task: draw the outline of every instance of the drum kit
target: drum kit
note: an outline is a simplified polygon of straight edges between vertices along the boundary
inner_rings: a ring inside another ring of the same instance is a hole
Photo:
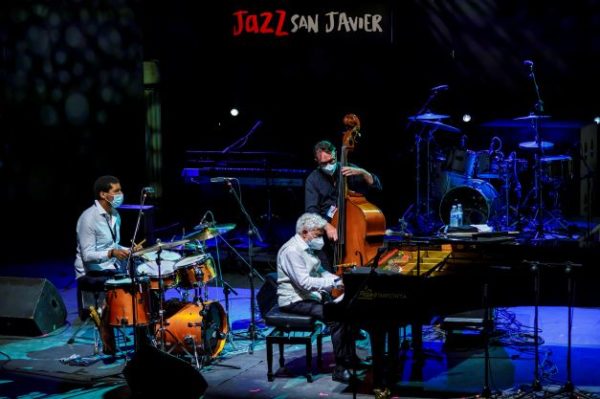
[[[466,148],[466,136],[462,136],[460,146],[442,149],[429,147],[436,141],[431,138],[436,131],[452,134],[460,133],[460,129],[442,122],[450,116],[427,112],[421,115],[412,116],[408,118],[422,129],[416,136],[417,172],[416,214],[420,233],[430,234],[440,229],[439,221],[448,226],[452,205],[463,204],[463,224],[468,225],[489,225],[497,231],[508,231],[525,229],[529,226],[539,235],[553,231],[547,227],[557,221],[561,227],[565,227],[559,215],[558,193],[572,177],[572,158],[567,155],[544,155],[554,147],[554,143],[541,140],[539,122],[549,116],[534,114],[514,119],[531,121],[534,140],[519,143],[519,150],[525,154],[519,158],[515,150],[506,155],[502,150],[502,139],[496,136],[491,139],[489,148],[480,150]],[[527,194],[522,198],[520,178],[530,170],[533,182]],[[422,132],[428,132],[425,162],[419,160],[419,149]],[[420,179],[422,168],[426,168],[426,185],[422,189]],[[549,196],[553,203],[547,205]],[[433,213],[437,205],[438,215]]]
[[[158,242],[154,245],[132,253],[136,272],[134,279],[130,278],[110,279],[105,282],[106,304],[101,321],[110,327],[120,328],[125,327],[146,328],[152,344],[162,350],[182,357],[186,356],[199,368],[217,357],[224,348],[229,332],[228,309],[224,309],[220,302],[209,299],[208,284],[218,278],[218,267],[211,254],[206,252],[205,241],[235,229],[235,224],[215,225],[202,225],[181,240],[169,242]],[[172,289],[179,291],[182,299],[175,298],[165,301],[165,292]],[[193,299],[189,300],[188,290],[196,291]]]

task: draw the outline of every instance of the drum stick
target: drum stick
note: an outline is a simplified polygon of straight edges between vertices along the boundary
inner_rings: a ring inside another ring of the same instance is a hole
[[[134,243],[133,248],[135,248],[142,245],[146,242],[146,238],[145,237],[142,241],[137,244]]]

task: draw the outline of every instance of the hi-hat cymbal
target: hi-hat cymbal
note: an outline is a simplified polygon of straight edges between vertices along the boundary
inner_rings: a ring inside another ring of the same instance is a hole
[[[217,228],[213,227],[208,227],[197,231],[195,231],[183,237],[186,239],[189,240],[193,240],[204,241],[215,237],[221,234]]]
[[[413,121],[434,120],[445,119],[449,118],[449,115],[445,115],[430,113],[424,113],[422,114],[416,115],[408,117],[409,120]]]
[[[530,114],[526,116],[518,117],[514,118],[514,120],[524,120],[543,119],[547,119],[551,117],[548,115],[544,115]]]
[[[169,242],[158,242],[154,245],[150,247],[145,248],[135,252],[133,252],[132,256],[140,256],[149,253],[158,251],[162,249],[168,249],[176,247],[186,243],[190,240],[185,239],[181,240]]]
[[[529,141],[527,142],[523,142],[519,143],[519,147],[522,149],[537,149],[541,146],[542,149],[546,150],[552,148],[554,145],[554,143],[546,141],[542,141],[538,147],[538,142],[534,141]]]
[[[437,130],[437,129],[449,132],[456,133],[460,133],[460,129],[457,128],[453,126],[442,123],[437,121],[427,120],[419,120],[418,122],[431,127]]]

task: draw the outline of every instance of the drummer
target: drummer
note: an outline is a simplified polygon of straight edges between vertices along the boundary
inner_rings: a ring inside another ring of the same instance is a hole
[[[124,197],[120,182],[115,176],[101,176],[94,183],[94,190],[95,200],[94,204],[85,210],[78,219],[76,230],[77,238],[77,246],[75,264],[76,277],[79,278],[85,275],[92,277],[103,277],[107,279],[119,272],[126,272],[126,261],[131,250],[119,244],[120,236],[121,218],[117,210],[123,203]]]
[[[124,196],[119,179],[113,176],[106,175],[98,178],[95,182],[94,187],[95,202],[82,213],[78,220],[76,228],[77,240],[76,258],[74,265],[79,290],[98,292],[104,291],[105,282],[120,272],[126,272],[126,262],[130,253],[129,249],[119,244],[121,219],[117,209],[123,204]],[[107,354],[115,352],[113,331],[105,326],[101,326],[101,334],[104,346],[103,351]],[[78,304],[81,313],[83,305],[82,294],[78,293]]]

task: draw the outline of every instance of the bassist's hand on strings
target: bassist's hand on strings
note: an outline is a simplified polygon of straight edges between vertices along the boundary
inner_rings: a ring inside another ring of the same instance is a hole
[[[369,172],[362,168],[350,166],[345,166],[340,169],[342,170],[341,171],[342,175],[347,177],[350,176],[356,175],[360,175],[364,178],[365,182],[369,185],[373,185],[374,181],[373,177]]]
[[[327,223],[325,227],[325,232],[327,236],[330,241],[337,242],[338,238],[338,235],[337,228],[332,225],[333,224]]]

